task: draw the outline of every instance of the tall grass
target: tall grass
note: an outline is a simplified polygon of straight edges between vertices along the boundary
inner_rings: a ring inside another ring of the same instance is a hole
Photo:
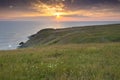
[[[77,44],[61,45],[57,45],[41,47],[32,48],[15,50],[7,51],[0,51],[0,80],[120,80],[120,43],[104,43],[100,44],[94,43],[95,44],[90,43],[92,44]]]

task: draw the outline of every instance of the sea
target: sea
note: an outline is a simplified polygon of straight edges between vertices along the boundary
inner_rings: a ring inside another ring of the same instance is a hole
[[[75,21],[71,22],[73,21],[67,22],[57,22],[59,21],[55,22],[51,21],[47,22],[35,21],[0,21],[0,50],[10,50],[17,49],[17,46],[18,48],[20,42],[25,42],[27,41],[29,36],[34,34],[41,30],[41,29],[50,28],[55,28],[53,29],[62,28],[77,27],[79,26],[82,27],[86,26],[99,25],[115,24],[120,24],[120,21],[77,21],[77,22]]]

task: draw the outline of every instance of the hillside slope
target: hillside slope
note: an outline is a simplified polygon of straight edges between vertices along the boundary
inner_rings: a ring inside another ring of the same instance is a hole
[[[42,30],[35,34],[29,37],[29,39],[25,44],[21,43],[22,47],[29,47],[31,48],[27,48],[12,50],[4,51],[0,51],[0,80],[120,80],[120,25],[108,25],[104,26],[100,26],[82,27],[71,28],[61,29],[46,29]],[[60,45],[51,45],[53,44],[62,44]],[[49,45],[47,46],[42,46],[44,45]]]
[[[25,43],[20,46],[21,47],[29,47],[38,46],[45,45],[60,44],[69,44],[73,43],[71,44],[77,43],[75,44],[84,43],[97,43],[112,42],[120,42],[120,24],[115,24],[111,25],[106,25],[94,26],[78,27],[67,28],[59,29],[45,29],[41,30],[37,33],[29,37],[29,40]]]

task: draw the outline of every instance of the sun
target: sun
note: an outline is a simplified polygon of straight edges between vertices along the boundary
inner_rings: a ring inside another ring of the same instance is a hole
[[[61,14],[59,13],[55,13],[56,19],[60,19],[61,18]]]
[[[60,14],[57,14],[56,17],[58,20],[60,18]]]

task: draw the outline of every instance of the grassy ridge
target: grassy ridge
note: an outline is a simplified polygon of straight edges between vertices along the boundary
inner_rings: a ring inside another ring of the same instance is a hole
[[[45,29],[40,31],[36,34],[33,35],[29,37],[29,39],[26,43],[21,46],[22,47],[26,47],[41,46],[46,45],[61,44],[69,44],[74,43],[72,44],[77,43],[75,44],[84,43],[99,43],[114,42],[120,42],[120,24],[115,24],[113,25],[104,25],[96,26],[80,27],[69,28],[61,29]]]
[[[76,44],[60,45],[56,45],[32,48],[15,50],[9,51],[0,51],[0,80],[119,80],[120,78],[120,43],[104,43],[100,44],[98,43],[92,43],[90,44]]]
[[[21,47],[28,47],[30,48],[26,48],[8,51],[0,51],[0,80],[120,80],[120,25],[116,23],[116,25],[92,26],[90,27],[78,27],[74,28],[58,29],[45,29],[40,31],[36,34],[30,36],[28,41],[20,46]]]

